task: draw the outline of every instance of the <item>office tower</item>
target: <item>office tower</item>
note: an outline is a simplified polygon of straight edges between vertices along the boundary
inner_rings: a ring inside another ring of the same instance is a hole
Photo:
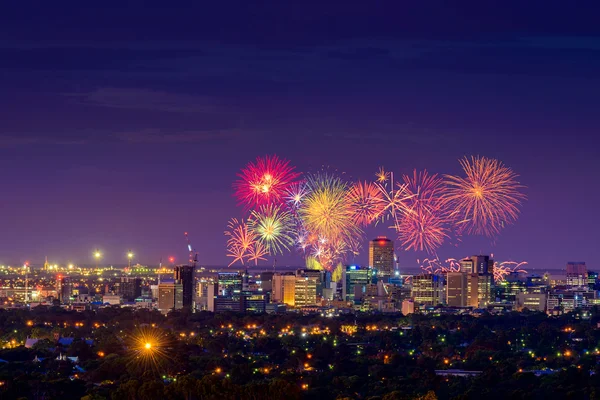
[[[585,262],[569,262],[567,265],[567,272],[566,276],[567,280],[567,286],[571,288],[578,288],[588,286],[588,277],[587,268]]]
[[[299,269],[295,272],[297,277],[308,277],[314,279],[316,282],[316,293],[317,297],[323,297],[323,289],[328,287],[328,281],[330,281],[330,273],[324,270],[306,269]]]
[[[273,289],[273,280],[274,272],[263,272],[261,273],[260,274],[260,286],[263,291],[268,292],[266,291],[271,292]]]
[[[591,290],[595,290],[598,280],[598,272],[592,271],[588,271],[588,285]]]
[[[185,265],[180,265],[174,267],[174,279],[181,282],[183,289],[182,295],[183,301],[183,307],[187,307],[189,308],[193,307],[194,299],[195,275],[195,269],[193,266]]]
[[[133,302],[137,298],[141,296],[141,279],[133,277],[121,277],[121,280],[119,284],[119,288],[118,293],[122,296],[124,301]]]
[[[218,294],[222,296],[228,296],[230,297],[235,296],[239,296],[242,290],[243,284],[243,278],[241,274],[236,272],[223,272],[218,274]]]
[[[241,296],[240,306],[241,312],[248,313],[264,313],[266,310],[266,305],[269,301],[269,294],[267,293],[248,291],[242,291]]]
[[[434,274],[420,274],[412,277],[412,287],[411,296],[416,304],[435,306],[443,302],[444,293],[443,292],[443,280],[441,276]]]
[[[295,306],[295,293],[296,275],[289,273],[285,274],[275,274],[273,277],[273,285],[272,300],[275,302],[279,302],[284,303],[291,306]]]
[[[359,300],[366,291],[366,286],[374,282],[374,269],[370,267],[362,267],[353,265],[351,266],[347,266],[342,269],[342,299],[346,301],[352,301]]]
[[[470,274],[474,272],[473,270],[474,270],[473,260],[469,258],[465,258],[465,259],[460,260],[460,272],[464,272],[465,273]]]
[[[308,276],[296,276],[295,283],[294,300],[294,304],[296,307],[309,306],[314,306],[317,302],[317,278]]]
[[[161,282],[158,286],[158,310],[165,314],[172,310],[175,310],[183,308],[183,286],[181,282],[177,280],[171,281],[166,281]]]
[[[490,260],[490,257],[486,255],[475,255],[470,257],[473,267],[472,273],[487,274],[493,274],[493,260]]]
[[[56,283],[56,289],[58,298],[61,303],[70,303],[71,301],[72,293],[73,289],[73,285],[69,277],[58,277]]]
[[[446,274],[446,301],[448,306],[453,307],[467,307],[467,273],[463,272],[450,272]]]
[[[381,236],[369,242],[369,266],[377,270],[380,275],[393,275],[394,267],[394,242],[386,237]]]
[[[470,274],[467,274],[467,306],[478,308],[485,308],[491,301],[491,296],[492,276],[489,274],[483,274],[474,273]]]
[[[517,293],[515,300],[515,306],[517,311],[523,311],[523,309],[527,309],[531,311],[536,311],[545,312],[547,304],[546,293]]]

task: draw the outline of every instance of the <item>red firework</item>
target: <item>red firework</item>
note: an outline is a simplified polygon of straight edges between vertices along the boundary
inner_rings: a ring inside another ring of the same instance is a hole
[[[431,254],[444,243],[445,239],[449,237],[449,215],[443,195],[444,187],[443,179],[435,175],[429,175],[427,171],[418,172],[415,170],[412,177],[407,175],[403,177],[406,194],[406,211],[396,225],[399,236],[406,250],[425,251]]]
[[[380,217],[383,212],[385,207],[385,203],[382,195],[376,184],[358,181],[357,183],[353,184],[348,193],[351,204],[352,212],[352,218],[357,225],[363,226],[367,226]]]
[[[274,156],[257,157],[256,162],[251,162],[238,174],[239,178],[234,184],[235,194],[239,204],[244,206],[248,209],[262,205],[277,203],[278,204],[282,203],[286,194],[293,182],[300,174],[294,171],[294,167],[289,165],[289,161]]]

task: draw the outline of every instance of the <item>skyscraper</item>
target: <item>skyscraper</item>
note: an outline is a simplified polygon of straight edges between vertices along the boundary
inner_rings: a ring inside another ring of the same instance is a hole
[[[380,236],[369,242],[369,266],[377,270],[380,275],[393,275],[394,265],[394,245],[393,241],[384,236]]]
[[[162,282],[158,285],[158,307],[159,311],[165,314],[172,310],[181,309],[183,306],[183,285],[178,280]]]
[[[366,291],[366,287],[373,282],[374,269],[370,267],[362,267],[353,265],[351,266],[346,266],[342,271],[342,298],[346,301],[350,301],[359,300]]]
[[[183,288],[182,297],[183,303],[183,307],[193,307],[194,300],[195,274],[194,276],[195,269],[193,266],[185,265],[181,265],[179,266],[175,266],[174,271],[174,278],[176,281],[180,281]]]
[[[56,289],[58,298],[61,303],[70,303],[71,301],[73,285],[69,277],[58,277],[56,283]]]
[[[448,306],[453,307],[465,307],[467,304],[467,273],[463,272],[450,272],[446,274],[446,301]]]
[[[122,295],[123,299],[126,301],[133,302],[137,298],[141,296],[141,279],[134,277],[121,277],[121,282],[120,280],[118,294]]]
[[[296,307],[309,306],[314,306],[317,301],[317,280],[315,277],[305,276],[296,276],[294,292],[294,304]]]

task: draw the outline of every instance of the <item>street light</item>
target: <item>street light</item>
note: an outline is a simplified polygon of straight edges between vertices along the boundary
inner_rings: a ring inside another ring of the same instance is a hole
[[[94,253],[94,257],[96,261],[96,269],[98,269],[98,263],[102,255],[100,251],[97,248]]]
[[[128,267],[130,270],[131,266],[131,261],[134,255],[134,254],[130,249],[127,254],[128,262]]]

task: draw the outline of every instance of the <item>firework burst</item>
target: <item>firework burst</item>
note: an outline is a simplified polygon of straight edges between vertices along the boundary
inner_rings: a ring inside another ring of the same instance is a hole
[[[527,271],[522,267],[528,264],[526,261],[520,262],[506,261],[508,262],[500,262],[502,263],[496,262],[494,263],[493,272],[495,282],[501,282],[505,280],[507,275],[511,273],[518,273],[527,274]]]
[[[427,273],[434,274],[454,272],[460,272],[460,262],[452,257],[448,259],[443,263],[437,258],[430,259],[425,257],[421,263],[418,259],[416,262],[420,264],[420,268]]]
[[[363,233],[354,220],[352,204],[348,195],[348,185],[339,178],[326,174],[317,174],[312,176],[307,180],[310,190],[298,211],[299,215],[303,222],[303,227],[307,233],[304,237],[304,246],[310,245],[312,249],[312,255],[327,269],[331,269],[334,263],[338,261],[349,251],[355,251],[358,247],[358,239]]]
[[[261,206],[258,210],[253,211],[248,223],[250,229],[256,236],[257,240],[266,250],[269,254],[274,255],[278,253],[283,253],[283,250],[289,250],[290,246],[293,246],[294,241],[292,238],[293,233],[292,226],[292,217],[290,212],[281,209],[280,207],[269,204]]]
[[[365,182],[358,182],[351,186],[348,195],[351,204],[352,214],[352,218],[357,225],[365,227],[369,225],[380,217],[384,209],[385,203],[380,191],[376,184]]]
[[[228,265],[230,266],[239,261],[243,264],[245,264],[245,260],[250,258],[255,252],[255,246],[257,242],[256,234],[249,228],[249,224],[243,220],[239,221],[236,217],[230,220],[228,226],[228,230],[224,232],[228,238],[227,243],[228,257],[232,257],[233,261]],[[258,258],[254,259],[257,263]],[[264,256],[266,254],[262,254],[260,257]]]
[[[406,250],[425,251],[431,254],[444,243],[445,239],[449,237],[449,215],[443,195],[444,187],[443,179],[435,175],[430,175],[425,171],[419,172],[415,170],[412,176],[405,175],[403,179],[404,183],[405,197],[403,203],[406,209],[396,226],[399,238]]]
[[[464,158],[460,162],[466,177],[447,176],[447,184],[446,199],[452,208],[453,216],[457,219],[459,226],[459,231],[471,234],[481,234],[489,237],[494,236],[507,224],[513,223],[517,219],[519,212],[519,206],[526,196],[519,190],[523,188],[517,180],[518,175],[500,161],[483,157]]]
[[[258,157],[255,162],[251,162],[238,174],[239,178],[234,184],[235,195],[239,203],[244,205],[248,209],[262,205],[282,202],[293,181],[301,174],[294,172],[294,167],[289,165],[289,161],[281,159],[276,156],[266,156],[264,157]]]

